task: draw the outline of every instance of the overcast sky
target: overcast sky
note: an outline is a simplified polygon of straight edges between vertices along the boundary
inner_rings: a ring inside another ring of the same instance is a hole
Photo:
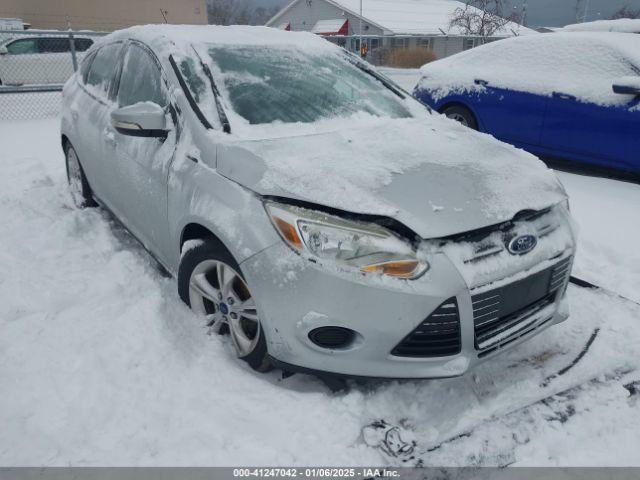
[[[570,23],[575,23],[576,11],[576,0],[527,0],[528,4],[528,19],[527,23],[531,26],[563,26]],[[607,19],[616,11],[623,6],[627,5],[635,9],[640,9],[640,0],[583,0],[589,3],[588,16],[588,20]],[[279,6],[288,3],[289,0],[248,0],[255,5],[275,5]],[[507,3],[512,3],[516,8],[520,8],[524,0],[506,0]]]
[[[576,0],[528,0],[528,24],[532,26],[561,26],[575,22],[576,10]],[[640,9],[640,0],[584,0],[589,2],[588,17],[589,21],[608,18],[616,11],[623,6],[627,5],[635,9]],[[520,8],[524,0],[513,0],[513,4]]]

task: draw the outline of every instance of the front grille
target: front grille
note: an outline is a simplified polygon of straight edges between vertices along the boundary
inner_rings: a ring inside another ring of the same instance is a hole
[[[408,357],[417,357],[421,358],[451,356],[460,353],[461,347],[460,321],[457,301],[454,297],[449,299],[441,305],[414,330],[406,337],[390,353],[395,356]]]
[[[532,330],[532,321],[537,320],[532,318],[538,313],[555,302],[558,291],[565,288],[570,274],[571,258],[567,258],[550,268],[508,285],[472,296],[474,319],[476,349],[482,351],[481,356],[486,355],[497,348],[511,342]]]

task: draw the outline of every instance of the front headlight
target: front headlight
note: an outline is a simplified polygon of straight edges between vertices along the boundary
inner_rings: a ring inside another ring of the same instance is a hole
[[[408,242],[403,240],[390,231],[378,225],[347,220],[317,211],[267,201],[265,207],[274,226],[286,243],[297,252],[318,263],[334,264],[367,274],[378,274],[407,279],[416,279],[429,269],[429,263],[417,258],[416,251]]]

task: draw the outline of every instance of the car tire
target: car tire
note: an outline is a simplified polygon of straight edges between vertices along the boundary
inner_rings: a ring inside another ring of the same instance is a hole
[[[442,112],[446,116],[451,119],[457,121],[463,125],[474,130],[478,130],[478,124],[476,119],[473,113],[467,108],[461,105],[453,105],[445,108]]]
[[[204,316],[207,320],[207,325],[215,332],[229,334],[238,357],[248,363],[251,368],[259,372],[267,372],[273,368],[269,357],[265,335],[258,316],[256,305],[237,262],[221,243],[212,239],[206,239],[187,247],[183,250],[178,273],[178,289],[180,298],[195,312]]]
[[[75,150],[71,144],[67,143],[65,147],[65,160],[68,184],[72,199],[76,207],[81,209],[98,206],[93,198],[93,194],[79,159]]]

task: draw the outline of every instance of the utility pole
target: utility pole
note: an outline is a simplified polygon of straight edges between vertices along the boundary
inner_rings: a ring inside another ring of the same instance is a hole
[[[576,23],[583,23],[587,21],[589,12],[590,4],[590,0],[577,0],[576,5]]]
[[[360,0],[360,8],[359,29],[359,54],[362,58],[362,34],[363,24],[362,20],[363,12],[363,0]]]
[[[526,27],[527,21],[526,23],[527,18],[527,14],[528,0],[524,0],[522,5],[521,24],[524,27]]]
[[[585,6],[583,18],[582,23],[587,22],[589,13],[590,4],[590,0],[585,0]]]

